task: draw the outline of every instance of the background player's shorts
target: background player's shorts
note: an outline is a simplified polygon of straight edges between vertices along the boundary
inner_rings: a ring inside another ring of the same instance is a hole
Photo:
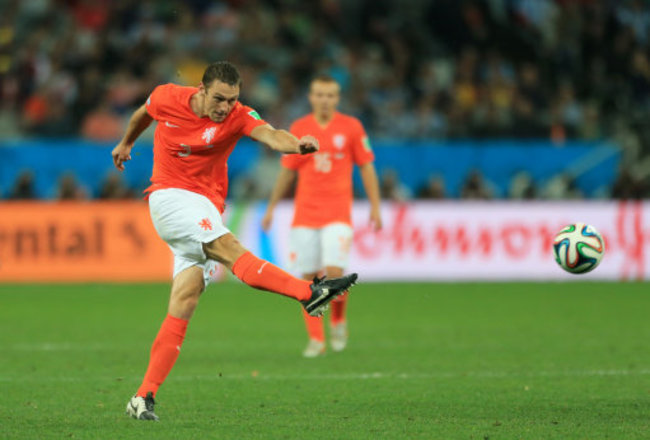
[[[203,269],[206,287],[216,269],[217,262],[207,259],[201,244],[210,242],[230,232],[223,224],[220,213],[211,201],[203,195],[181,189],[171,188],[158,190],[150,194],[149,199],[150,214],[155,228],[158,234],[170,247],[174,256],[174,265],[173,278],[182,271],[192,266],[198,266]]]
[[[290,238],[290,267],[293,272],[303,274],[316,273],[325,267],[331,266],[345,269],[347,267],[353,231],[350,225],[343,223],[333,223],[320,228],[295,227],[291,229]]]

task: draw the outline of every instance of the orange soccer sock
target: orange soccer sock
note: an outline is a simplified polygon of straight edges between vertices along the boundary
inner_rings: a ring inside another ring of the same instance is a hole
[[[302,310],[308,334],[310,339],[314,339],[323,342],[325,338],[324,335],[324,331],[323,318],[309,315],[304,308]]]
[[[334,299],[331,303],[331,310],[330,321],[332,325],[336,325],[340,323],[345,321],[345,316],[346,308],[348,297],[348,292],[346,292],[338,297]]]
[[[270,291],[294,298],[301,301],[308,300],[311,296],[310,282],[296,278],[267,261],[258,258],[250,252],[245,252],[234,264],[232,268],[232,273],[249,286],[262,290]]]
[[[164,381],[171,370],[179,354],[186,332],[188,321],[168,315],[163,322],[151,348],[149,365],[142,383],[137,392],[138,396],[146,397],[147,392],[151,392],[155,395],[159,387]]]

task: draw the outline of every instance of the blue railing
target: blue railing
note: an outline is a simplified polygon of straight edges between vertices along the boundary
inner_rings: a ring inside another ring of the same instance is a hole
[[[504,196],[512,176],[522,170],[527,170],[538,185],[554,175],[564,172],[575,176],[577,185],[586,196],[593,196],[614,183],[620,160],[620,152],[616,145],[606,142],[569,142],[559,147],[547,141],[467,141],[417,142],[393,141],[375,142],[376,166],[380,174],[387,169],[395,170],[403,183],[414,191],[426,182],[431,174],[443,176],[449,197],[458,197],[463,181],[470,171],[477,169],[492,182],[498,196]],[[70,172],[94,195],[98,194],[102,180],[113,170],[110,154],[114,144],[100,144],[75,139],[71,140],[20,140],[0,142],[0,196],[7,197],[20,171],[28,169],[35,172],[35,193],[42,198],[55,197],[57,183],[63,173]],[[139,189],[147,187],[152,164],[151,143],[137,144],[123,177],[129,186]],[[231,181],[246,172],[261,155],[261,146],[245,138],[236,147],[229,161],[229,171]],[[358,172],[355,178],[358,183]]]

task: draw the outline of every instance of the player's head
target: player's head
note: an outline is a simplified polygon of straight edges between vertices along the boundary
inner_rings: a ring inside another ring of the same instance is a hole
[[[329,75],[319,75],[312,80],[310,84],[309,97],[309,101],[313,111],[317,116],[330,117],[334,112],[339,102],[340,94],[340,87],[337,81]]]
[[[236,67],[232,64],[226,61],[221,61],[210,64],[205,70],[199,87],[199,91],[202,95],[203,99],[203,114],[208,116],[213,122],[222,122],[228,115],[237,102],[239,95],[241,83],[241,77]]]

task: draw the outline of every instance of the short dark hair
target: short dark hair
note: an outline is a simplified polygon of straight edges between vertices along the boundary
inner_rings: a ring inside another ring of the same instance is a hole
[[[327,82],[325,83],[333,82],[338,84],[338,82],[334,77],[330,75],[325,73],[321,73],[312,78],[312,79],[311,83],[318,82]]]
[[[241,77],[237,68],[231,63],[227,61],[218,61],[220,62],[215,62],[207,66],[202,77],[202,82],[205,87],[208,88],[215,79],[231,86],[241,86]]]

